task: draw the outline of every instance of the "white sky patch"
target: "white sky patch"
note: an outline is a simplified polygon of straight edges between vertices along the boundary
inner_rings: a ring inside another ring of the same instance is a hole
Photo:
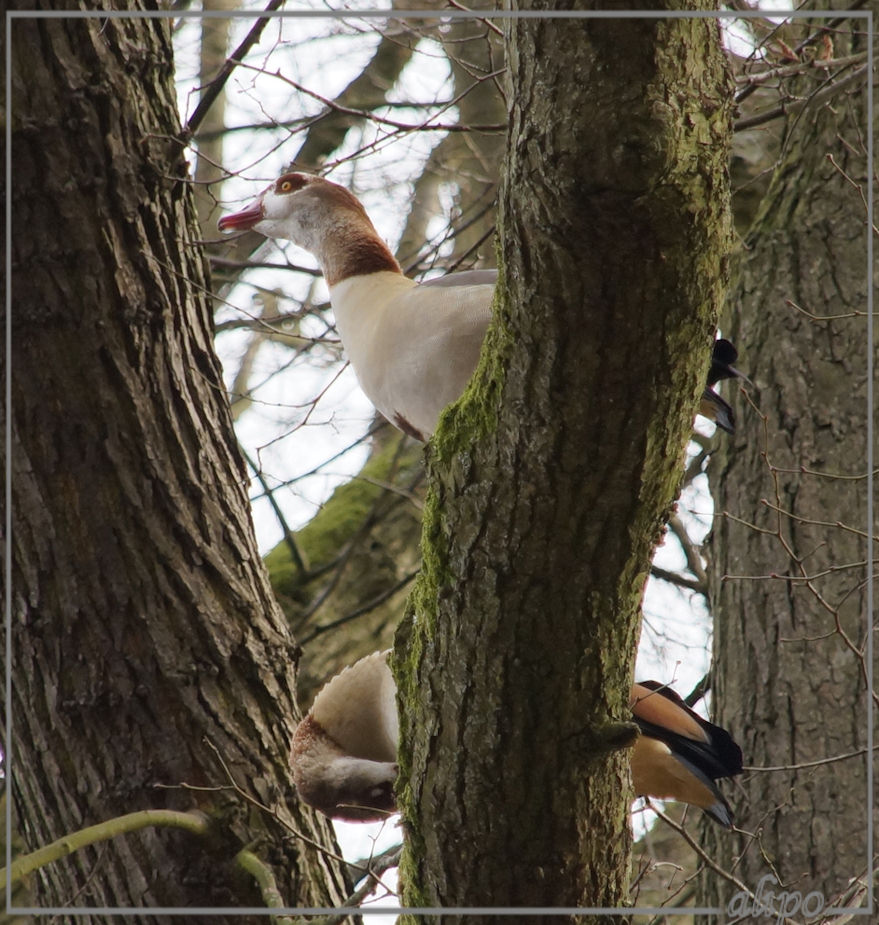
[[[761,60],[764,56],[763,50],[755,47],[753,34],[747,20],[720,19],[723,44],[731,52],[739,58],[750,58],[754,60]]]
[[[334,827],[339,844],[343,847],[346,859],[357,861],[374,857],[402,842],[402,832],[399,826],[399,815],[394,815],[387,822],[363,823],[351,823],[340,821],[333,821]],[[376,886],[374,898],[368,901],[368,905],[375,907],[399,908],[399,901],[396,895],[388,895],[386,890],[381,886]],[[381,875],[381,884],[389,890],[396,890],[398,886],[398,870],[394,868]],[[377,925],[392,925],[396,920],[396,915],[370,915],[368,921]]]

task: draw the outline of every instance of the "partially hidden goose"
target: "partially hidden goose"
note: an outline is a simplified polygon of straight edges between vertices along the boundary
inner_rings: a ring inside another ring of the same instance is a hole
[[[387,663],[387,652],[377,652],[363,658],[334,677],[319,691],[309,712],[296,728],[293,739],[291,758],[294,781],[301,800],[331,817],[351,821],[373,821],[385,818],[395,811],[394,785],[397,774],[398,723],[395,684]]]
[[[291,758],[294,780],[301,799],[330,817],[352,821],[382,820],[395,811],[394,784],[396,779],[398,725],[393,677],[387,664],[387,652],[375,652],[342,671],[319,691],[312,708],[294,732]],[[653,680],[633,685],[631,705],[634,720],[642,731],[631,752],[632,778],[636,794],[686,802],[702,808],[712,819],[726,827],[732,827],[732,811],[715,784],[716,779],[733,776],[742,772],[742,752],[725,730],[699,717],[673,691]]]
[[[471,270],[419,283],[404,276],[398,262],[379,236],[361,203],[345,188],[320,177],[287,172],[244,210],[220,218],[220,231],[254,230],[268,237],[288,240],[315,255],[328,285],[338,331],[362,389],[385,418],[409,435],[425,442],[434,432],[440,412],[462,394],[475,368],[489,321],[497,270]],[[700,411],[729,431],[733,421],[728,404],[709,388],[704,394]]]
[[[711,366],[708,374],[706,387],[703,392],[700,403],[699,414],[715,422],[717,426],[731,434],[735,432],[735,417],[732,407],[712,388],[719,380],[737,377],[752,385],[751,381],[740,371],[731,365],[738,359],[738,352],[732,343],[724,338],[718,338],[713,345]]]
[[[733,827],[732,810],[714,782],[719,779],[739,775],[743,769],[741,749],[726,730],[700,717],[668,686],[655,681],[644,681],[633,685],[630,705],[634,720],[641,732],[634,746],[631,765],[633,785],[637,795],[669,799],[698,806],[711,818],[725,827]]]

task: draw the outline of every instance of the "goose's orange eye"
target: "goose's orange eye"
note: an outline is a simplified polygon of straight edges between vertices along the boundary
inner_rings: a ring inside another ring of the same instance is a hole
[[[280,192],[289,192],[292,188],[292,183],[288,180],[283,180],[280,184],[279,188]]]

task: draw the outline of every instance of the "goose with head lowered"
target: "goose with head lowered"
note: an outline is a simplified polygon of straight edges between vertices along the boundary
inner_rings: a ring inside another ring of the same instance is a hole
[[[319,177],[300,173],[285,173],[244,210],[220,218],[220,231],[254,230],[268,237],[291,241],[316,256],[327,283],[339,334],[362,389],[385,418],[411,436],[424,442],[432,436],[442,409],[460,397],[475,369],[488,325],[497,274],[496,270],[470,270],[419,283],[406,277],[357,198],[344,187]],[[728,405],[709,388],[699,411],[719,421],[715,408],[731,431],[732,419],[724,415]]]
[[[372,653],[346,668],[320,690],[310,711],[294,732],[291,759],[294,781],[301,799],[330,817],[353,821],[376,821],[396,811],[394,787],[398,771],[397,760],[398,723],[394,682],[387,660],[388,651]],[[637,795],[672,799],[700,807],[713,820],[726,827],[732,827],[732,811],[714,781],[742,772],[742,752],[727,731],[698,716],[668,687],[652,680],[632,686],[630,705],[633,719],[642,731],[631,751],[632,781]]]

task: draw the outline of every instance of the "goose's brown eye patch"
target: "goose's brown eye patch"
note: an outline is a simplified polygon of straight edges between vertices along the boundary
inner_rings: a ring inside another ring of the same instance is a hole
[[[300,189],[307,184],[309,179],[300,174],[292,173],[283,176],[275,183],[275,193],[289,193]]]

